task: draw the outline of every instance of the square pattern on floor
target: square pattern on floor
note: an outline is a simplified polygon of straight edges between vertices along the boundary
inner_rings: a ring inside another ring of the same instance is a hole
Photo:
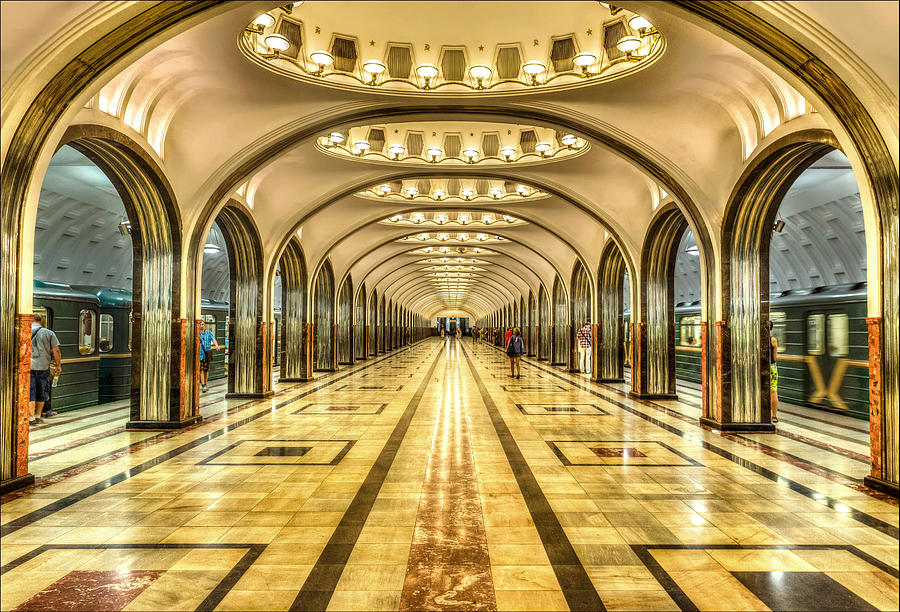
[[[682,609],[691,606],[701,610],[710,610],[837,611],[854,611],[886,609],[898,609],[898,571],[850,545],[773,545],[763,546],[719,545],[713,546],[633,545],[634,550]]]
[[[346,384],[348,385],[343,385],[334,389],[336,391],[391,391],[393,392],[402,390],[403,386],[401,385],[377,385],[373,384],[367,385],[362,385]]]
[[[356,440],[300,440],[241,440],[230,445],[198,463],[199,465],[337,465],[355,444]]]
[[[380,414],[386,407],[388,403],[367,403],[357,402],[340,404],[331,402],[329,403],[310,403],[291,413],[292,414],[304,414],[327,415],[342,414],[365,415],[373,415]]]
[[[502,389],[507,392],[547,393],[554,393],[565,392],[568,390],[560,385],[550,384],[514,384],[501,385]]]
[[[3,608],[20,611],[55,610],[143,610],[157,608],[178,592],[180,605],[213,610],[266,546],[245,544],[146,544],[90,545],[70,544],[41,546],[2,567],[3,583],[14,588],[4,588]],[[190,595],[185,594],[186,585],[190,585]]]
[[[611,414],[594,403],[579,403],[557,404],[539,403],[525,404],[517,403],[516,405],[523,414],[530,415],[575,415],[598,416],[608,416]]]
[[[702,464],[668,445],[658,441],[635,440],[547,440],[548,444],[563,464],[567,466],[614,466],[669,467],[702,466]]]

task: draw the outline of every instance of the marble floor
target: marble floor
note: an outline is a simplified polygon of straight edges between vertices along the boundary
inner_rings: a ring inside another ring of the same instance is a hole
[[[505,356],[493,348],[464,341],[432,339],[299,384],[276,384],[276,396],[262,400],[225,400],[222,381],[203,396],[202,423],[174,432],[126,432],[124,402],[59,415],[32,430],[31,465],[36,484],[1,498],[2,610],[898,610],[898,502],[864,488],[865,426],[794,407],[784,408],[778,434],[726,435],[698,426],[696,388],[680,386],[678,401],[654,402],[630,399],[624,385],[601,385],[538,361],[524,360],[521,379],[509,379]]]

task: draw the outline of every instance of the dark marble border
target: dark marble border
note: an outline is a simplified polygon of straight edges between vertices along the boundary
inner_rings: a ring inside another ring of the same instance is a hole
[[[586,416],[590,417],[601,416],[610,416],[612,414],[595,404],[573,402],[564,404],[557,405],[545,403],[516,403],[517,408],[526,416]],[[588,406],[592,407],[597,411],[594,413],[590,413],[559,411],[548,411],[546,410],[542,413],[536,413],[528,412],[526,408],[531,406],[536,406],[540,407],[553,406],[561,408],[576,406]]]
[[[332,440],[326,439],[242,439],[230,445],[194,465],[239,466],[251,465],[258,466],[283,466],[293,467],[305,465],[338,465],[358,440],[352,440],[336,439]],[[341,451],[331,460],[326,462],[289,463],[251,462],[216,462],[214,459],[247,442],[346,442]]]
[[[471,376],[477,387],[520,490],[542,542],[568,606],[573,611],[605,611],[606,609],[593,584],[546,497],[495,403],[480,377],[467,349],[463,347],[463,353],[468,364]]]
[[[0,568],[0,576],[49,550],[95,550],[118,549],[130,550],[145,549],[247,549],[247,552],[222,579],[196,609],[198,611],[213,611],[237,583],[249,567],[255,562],[265,549],[267,545],[263,544],[220,544],[159,543],[155,544],[61,544],[57,545],[49,544],[40,546],[8,563]]]
[[[544,440],[546,442],[565,466],[621,467],[653,468],[654,467],[706,467],[701,463],[672,447],[662,442],[655,440]],[[636,444],[655,444],[680,457],[685,460],[688,464],[654,464],[638,463],[630,464],[572,463],[557,445],[558,442],[603,443]]]
[[[52,502],[47,505],[0,526],[0,536],[5,536],[55,513],[110,487],[184,453],[204,443],[221,436],[258,419],[270,415],[274,412],[326,387],[334,384],[363,370],[370,368],[384,359],[388,359],[394,355],[385,355],[384,357],[327,381],[315,385],[311,388],[272,407],[268,407],[255,414],[235,422],[135,466],[99,482]]]
[[[367,402],[347,403],[347,406],[359,407],[366,406],[378,406],[374,412],[366,412],[344,411],[338,410],[326,413],[320,413],[304,412],[309,408],[313,406],[325,406],[334,407],[338,405],[336,402],[314,402],[308,404],[297,410],[290,413],[292,415],[302,414],[304,416],[337,416],[341,415],[360,416],[368,416],[381,414],[388,405],[388,403]]]
[[[292,604],[289,610],[326,610],[343,571],[407,432],[427,387],[431,382],[440,357],[445,352],[442,345],[434,358],[430,368],[422,380],[357,492],[328,541]]]
[[[348,384],[334,389],[335,392],[342,391],[370,391],[393,392],[397,392],[402,390],[404,386],[400,385],[394,387],[393,385],[389,386],[373,385],[354,385]]]
[[[567,390],[560,385],[546,385],[542,387],[537,385],[523,385],[518,388],[517,389],[515,384],[510,384],[506,385],[500,385],[503,391],[513,393],[557,393],[564,392]],[[556,389],[552,389],[551,387],[556,387]]]
[[[886,564],[872,556],[851,545],[751,545],[729,544],[694,544],[688,545],[666,544],[630,544],[632,550],[682,611],[698,612],[698,608],[681,589],[670,575],[661,566],[651,554],[650,550],[845,550],[893,577],[898,578],[898,570]]]

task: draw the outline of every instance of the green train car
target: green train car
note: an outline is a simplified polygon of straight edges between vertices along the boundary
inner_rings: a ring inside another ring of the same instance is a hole
[[[100,363],[98,329],[100,302],[96,295],[75,289],[68,284],[34,281],[33,312],[43,315],[46,327],[52,330],[59,339],[63,370],[56,387],[52,388],[50,404],[55,411],[65,411],[95,405],[98,401]]]
[[[861,283],[785,291],[770,300],[770,318],[773,323],[773,335],[778,341],[778,399],[790,403],[843,413],[861,419],[869,419],[868,382],[868,333],[866,321],[867,303],[866,283]],[[700,384],[700,303],[680,304],[675,310],[676,340],[676,377]]]
[[[73,286],[73,288],[95,295],[100,301],[98,350],[100,358],[98,388],[98,404],[129,398],[131,390],[131,344],[132,292],[127,290],[87,286]]]

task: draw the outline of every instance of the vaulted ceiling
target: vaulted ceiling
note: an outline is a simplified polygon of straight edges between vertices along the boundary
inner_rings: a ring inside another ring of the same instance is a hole
[[[630,2],[622,9],[602,3],[536,2],[517,5],[500,2],[327,3],[311,0],[285,8],[272,2],[229,3],[206,14],[107,73],[71,115],[71,122],[110,125],[142,144],[165,172],[178,201],[184,237],[208,235],[212,218],[202,212],[233,198],[247,208],[258,227],[267,263],[276,261],[286,240],[298,234],[311,273],[328,259],[337,277],[398,298],[425,317],[453,311],[479,316],[560,277],[567,284],[576,260],[595,272],[603,243],[612,239],[636,262],[653,214],[676,193],[690,199],[704,232],[716,234],[729,193],[748,160],[776,137],[802,129],[828,127],[828,118],[780,75],[673,4]],[[128,286],[131,260],[114,191],[92,167],[62,148],[50,166],[39,203],[34,275],[48,280]],[[858,190],[846,160],[826,159],[836,166],[810,169],[784,199],[784,230],[773,238],[772,290],[865,279],[865,247]],[[112,11],[123,19],[133,7],[58,3],[27,18],[46,17],[47,31]],[[685,253],[676,266],[676,302],[699,299],[698,259]],[[225,296],[225,257],[211,253],[204,256],[204,297]],[[30,31],[11,27],[3,43],[5,81],[29,40]],[[27,6],[4,2],[4,20],[25,18]],[[615,51],[621,36],[636,36],[639,45],[631,54]],[[265,36],[281,33],[291,45],[275,55]],[[372,84],[365,65],[371,60],[385,65]],[[595,57],[585,73],[575,59],[580,53]],[[532,80],[526,63],[539,61],[545,69]],[[485,66],[491,74],[479,89],[476,66]],[[497,220],[480,228],[476,219],[487,213]],[[539,197],[518,197],[518,184]],[[473,218],[468,228],[456,223],[461,214]],[[391,185],[389,197],[378,192],[380,185]],[[648,25],[631,27],[636,14]]]

